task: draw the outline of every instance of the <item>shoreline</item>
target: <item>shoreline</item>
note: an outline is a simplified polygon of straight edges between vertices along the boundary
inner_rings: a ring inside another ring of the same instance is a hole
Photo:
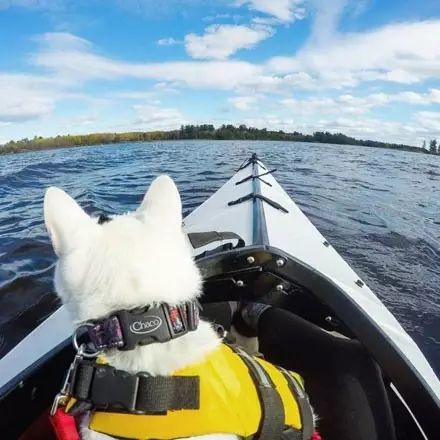
[[[0,155],[20,153],[52,149],[107,145],[126,142],[143,142],[175,140],[222,140],[255,141],[309,142],[316,143],[366,147],[388,149],[400,151],[407,151],[425,154],[432,154],[426,149],[408,145],[356,139],[341,133],[315,132],[311,136],[297,132],[288,133],[280,130],[276,131],[264,129],[258,129],[241,125],[237,127],[232,125],[223,125],[217,128],[212,125],[186,125],[177,130],[141,132],[107,133],[93,133],[81,135],[60,135],[53,137],[35,137],[31,139],[26,138],[18,141],[12,141],[0,146]]]

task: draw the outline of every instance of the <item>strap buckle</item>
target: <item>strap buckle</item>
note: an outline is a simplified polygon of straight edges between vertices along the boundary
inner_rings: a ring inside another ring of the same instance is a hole
[[[141,373],[135,375],[104,365],[95,369],[90,395],[90,399],[93,404],[94,409],[103,410],[107,410],[110,406],[113,410],[118,409],[132,413],[143,413],[136,409],[137,398]]]
[[[50,415],[54,416],[57,410],[61,406],[65,406],[70,395],[71,391],[71,384],[77,367],[80,361],[82,360],[86,353],[86,347],[84,343],[78,347],[76,331],[73,336],[73,343],[75,348],[77,352],[66,374],[63,384],[59,393],[55,397],[50,410]]]

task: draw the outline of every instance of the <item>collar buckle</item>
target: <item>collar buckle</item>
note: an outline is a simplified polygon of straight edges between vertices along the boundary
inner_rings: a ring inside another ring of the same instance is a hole
[[[199,301],[192,301],[179,305],[171,305],[163,303],[155,307],[146,307],[141,309],[121,310],[105,319],[86,324],[90,340],[97,351],[113,348],[125,351],[134,349],[138,345],[146,345],[157,342],[162,343],[177,338],[197,329],[199,321]]]

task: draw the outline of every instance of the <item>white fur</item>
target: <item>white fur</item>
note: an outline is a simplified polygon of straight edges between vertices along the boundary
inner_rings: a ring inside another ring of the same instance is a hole
[[[182,221],[180,196],[174,183],[168,176],[161,176],[152,183],[138,210],[132,213],[115,217],[110,222],[98,225],[97,220],[89,217],[70,196],[60,189],[52,187],[46,191],[44,206],[45,222],[58,259],[55,272],[55,286],[57,292],[70,312],[75,323],[106,316],[114,311],[165,302],[175,304],[196,298],[200,294],[202,281],[181,228]],[[154,375],[169,375],[178,369],[199,361],[221,343],[215,332],[207,322],[201,322],[197,330],[167,343],[139,347],[131,351],[112,350],[105,354],[109,363],[117,368],[132,372],[146,371]],[[85,423],[81,427],[82,437],[88,440],[109,439],[109,436],[90,431]],[[238,439],[234,434],[216,434],[196,438],[207,440],[220,440]]]

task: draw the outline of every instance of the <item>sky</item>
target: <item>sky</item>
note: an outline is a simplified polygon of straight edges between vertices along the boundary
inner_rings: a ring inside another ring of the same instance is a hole
[[[27,137],[97,132],[143,131],[177,128],[185,123],[244,124],[262,128],[309,133],[316,131],[342,132],[358,138],[388,141],[420,146],[425,139],[440,138],[440,1],[434,0],[90,0],[0,0],[0,143]]]

